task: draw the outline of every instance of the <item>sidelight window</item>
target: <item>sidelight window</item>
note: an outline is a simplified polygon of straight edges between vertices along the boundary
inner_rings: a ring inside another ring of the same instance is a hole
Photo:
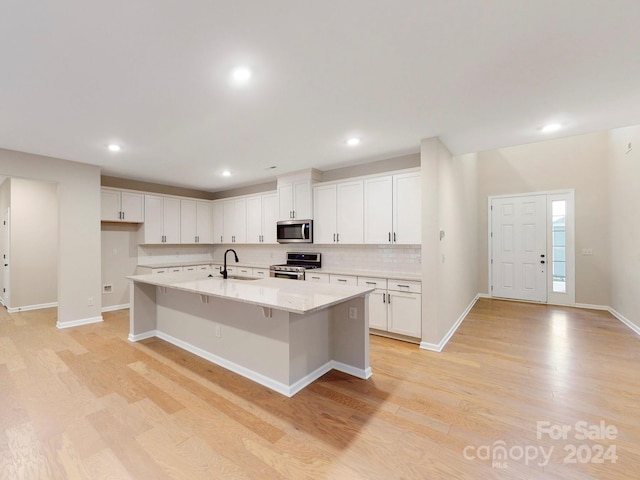
[[[566,272],[567,260],[567,243],[566,245],[567,229],[566,221],[567,215],[567,200],[555,200],[551,201],[552,221],[552,291],[556,293],[567,293],[567,276]]]

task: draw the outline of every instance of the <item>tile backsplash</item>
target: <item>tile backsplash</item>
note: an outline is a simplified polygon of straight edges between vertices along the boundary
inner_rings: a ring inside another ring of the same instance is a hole
[[[267,265],[286,263],[286,252],[318,252],[322,254],[322,264],[323,268],[345,271],[353,270],[379,272],[409,273],[416,274],[421,273],[421,245],[294,245],[235,245],[213,246],[213,260],[221,263],[224,252],[228,248],[234,248],[239,256],[240,262],[253,265]]]
[[[138,245],[138,265],[149,265],[176,262],[212,262],[213,248],[211,245]]]

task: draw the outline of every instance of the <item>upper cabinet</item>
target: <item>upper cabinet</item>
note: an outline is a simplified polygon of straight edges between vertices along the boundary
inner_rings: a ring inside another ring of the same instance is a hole
[[[205,244],[212,243],[212,210],[211,203],[207,201],[203,201],[186,199],[180,199],[180,242],[184,244]]]
[[[247,243],[276,244],[276,224],[278,217],[278,197],[276,193],[265,194],[252,196],[247,198],[247,232],[246,239]]]
[[[101,221],[110,222],[144,223],[144,194],[105,188],[101,188]]]
[[[223,243],[246,243],[247,235],[247,198],[234,198],[223,201]]]
[[[332,184],[314,186],[314,242],[322,244],[332,243],[341,244],[362,244],[364,237],[364,204],[363,183],[362,179],[354,181],[348,181]]]
[[[224,243],[224,205],[223,201],[220,200],[212,202],[212,216],[213,244],[219,244]]]
[[[301,219],[311,219],[313,214],[312,191],[312,186],[320,172],[313,170],[304,173],[278,178],[277,186],[278,200],[279,205],[278,210],[278,220]]]
[[[180,243],[180,199],[153,195],[144,195],[145,207],[145,222],[142,230],[143,234],[142,243],[147,244],[176,244]]]
[[[364,179],[364,243],[373,244],[421,244],[421,176],[419,171]]]

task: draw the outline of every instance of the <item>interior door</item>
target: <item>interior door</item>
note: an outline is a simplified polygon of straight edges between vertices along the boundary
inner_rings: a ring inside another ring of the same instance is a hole
[[[537,195],[495,198],[491,200],[491,292],[494,297],[540,302],[547,302],[547,260],[546,255],[547,195]]]

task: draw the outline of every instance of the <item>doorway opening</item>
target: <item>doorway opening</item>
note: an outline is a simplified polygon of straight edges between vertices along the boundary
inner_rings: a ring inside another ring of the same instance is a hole
[[[574,190],[561,191],[495,196],[489,197],[489,277],[490,293],[492,297],[552,304],[575,305],[575,243]]]

